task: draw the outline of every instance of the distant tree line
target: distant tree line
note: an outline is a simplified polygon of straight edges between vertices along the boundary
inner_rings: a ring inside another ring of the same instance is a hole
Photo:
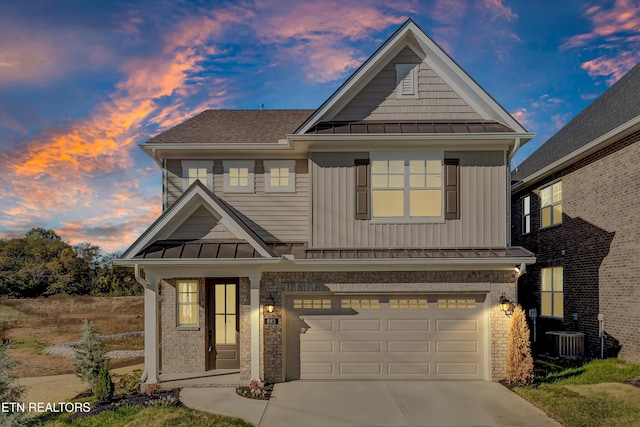
[[[105,254],[99,247],[88,243],[80,243],[72,246],[64,242],[54,231],[41,228],[32,228],[24,237],[7,240],[0,239],[0,296],[22,297],[35,297],[59,294],[78,295],[103,295],[116,296],[137,295],[142,293],[142,288],[136,281],[131,269],[113,265],[113,260],[119,257],[120,253]]]

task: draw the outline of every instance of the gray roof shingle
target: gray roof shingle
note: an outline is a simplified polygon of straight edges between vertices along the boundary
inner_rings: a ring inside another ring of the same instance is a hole
[[[520,164],[512,174],[512,179],[518,181],[523,179],[551,164],[628,121],[640,115],[640,64],[638,64],[560,130]]]
[[[278,139],[284,138],[286,134],[292,134],[315,110],[206,110],[174,127],[150,139],[147,143],[277,143]]]

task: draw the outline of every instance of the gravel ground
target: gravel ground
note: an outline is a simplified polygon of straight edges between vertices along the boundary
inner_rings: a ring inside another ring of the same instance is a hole
[[[47,347],[43,349],[43,354],[67,357],[74,357],[75,353],[74,351],[78,344],[78,342],[70,342],[68,343],[58,344]],[[118,358],[129,358],[144,357],[144,350],[116,350],[114,351],[110,351],[106,353],[106,357],[111,359]],[[130,332],[105,336],[100,337],[101,340],[105,340],[123,338],[127,338],[144,336],[144,331],[138,331],[136,332]]]

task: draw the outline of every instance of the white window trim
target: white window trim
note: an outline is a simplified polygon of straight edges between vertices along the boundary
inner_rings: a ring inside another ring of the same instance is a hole
[[[188,172],[190,168],[206,168],[207,172],[206,179],[205,185],[209,190],[213,190],[213,161],[198,161],[186,160],[182,162],[183,191],[189,187],[189,179]]]
[[[264,184],[265,192],[295,192],[295,160],[264,160]],[[289,177],[287,186],[271,186],[271,168],[289,168]]]
[[[396,92],[397,98],[406,98],[415,99],[419,98],[418,87],[418,72],[420,64],[413,63],[411,64],[395,64],[396,76]],[[411,79],[412,93],[408,94],[403,93],[402,89],[403,83],[406,79]]]
[[[373,206],[371,204],[371,216],[370,223],[375,224],[394,224],[417,223],[445,223],[445,219],[444,208],[445,204],[444,177],[444,151],[425,151],[421,152],[370,152],[370,162],[384,160],[405,160],[405,184],[404,188],[405,194],[404,200],[405,208],[405,217],[374,217]],[[406,164],[411,160],[439,160],[441,163],[442,171],[441,194],[441,215],[438,217],[408,217],[410,211],[409,200],[407,193],[409,186],[409,175],[407,172],[408,165]],[[373,185],[371,184],[370,193],[371,200],[373,200]],[[370,182],[372,182],[370,174]]]
[[[254,160],[226,160],[223,161],[224,177],[224,193],[254,193],[255,189],[254,166]],[[244,187],[233,187],[230,185],[229,174],[229,168],[248,168],[248,186]]]
[[[531,233],[531,200],[532,200],[530,195],[527,195],[521,199],[522,207],[521,230],[522,235],[525,235]],[[525,212],[525,200],[528,199],[529,208],[528,212]],[[525,228],[526,224],[526,219],[528,218],[529,220],[529,229],[528,232]]]

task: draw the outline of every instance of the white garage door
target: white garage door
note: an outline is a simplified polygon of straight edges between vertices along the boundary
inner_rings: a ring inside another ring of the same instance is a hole
[[[286,379],[484,379],[484,295],[415,295],[319,296],[300,295],[287,298],[286,333]]]

